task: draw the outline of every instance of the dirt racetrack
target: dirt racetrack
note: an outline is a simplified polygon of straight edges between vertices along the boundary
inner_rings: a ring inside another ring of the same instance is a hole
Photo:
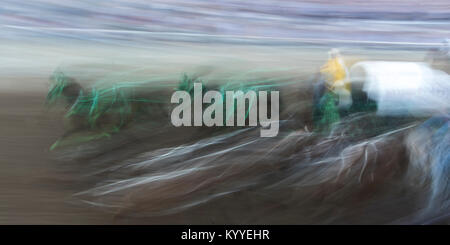
[[[3,44],[0,105],[0,148],[0,224],[189,224],[258,223],[290,224],[319,223],[344,224],[433,222],[448,223],[448,219],[439,214],[418,214],[429,205],[428,185],[415,186],[412,180],[417,172],[408,171],[412,154],[408,145],[414,137],[423,137],[414,129],[423,121],[409,122],[398,126],[403,132],[357,139],[345,137],[323,138],[311,134],[304,126],[307,120],[295,114],[295,110],[310,102],[303,97],[299,100],[296,93],[307,87],[308,80],[325,60],[327,47],[315,46],[309,48],[286,46],[282,47],[205,45],[199,46],[174,43],[145,49],[72,43],[68,45],[49,43],[19,44]],[[93,63],[106,67],[147,67],[151,77],[157,72],[178,77],[184,72],[206,67],[215,71],[205,77],[213,78],[254,69],[288,68],[286,73],[299,80],[299,85],[284,97],[289,108],[282,117],[288,121],[277,139],[261,139],[256,136],[259,131],[251,129],[224,134],[208,129],[172,129],[170,125],[145,131],[136,124],[122,133],[96,143],[53,151],[48,148],[64,133],[62,108],[50,109],[44,105],[49,76],[58,67],[76,67],[75,75],[87,78],[90,73],[81,73]],[[423,51],[379,50],[347,47],[342,50],[350,62],[361,59],[406,60],[420,61],[424,55]],[[349,118],[338,130],[346,133],[345,123],[353,122]],[[337,164],[339,159],[347,159],[343,166]],[[320,166],[321,161],[329,162],[325,167]],[[364,154],[372,160],[364,162]],[[185,152],[176,146],[187,147]],[[184,174],[172,176],[178,171]],[[146,178],[154,180],[139,182]],[[349,158],[338,158],[343,154]]]

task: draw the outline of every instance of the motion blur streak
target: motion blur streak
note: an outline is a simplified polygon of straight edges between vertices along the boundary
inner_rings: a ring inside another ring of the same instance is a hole
[[[264,0],[245,3],[241,1],[163,0],[64,1],[40,0],[23,2],[3,0],[0,9],[0,161],[0,224],[448,224],[450,220],[450,131],[450,10],[448,1],[366,1],[352,0],[318,1]],[[224,91],[280,91],[280,133],[274,138],[261,138],[259,127],[174,127],[169,120],[175,105],[169,102],[174,91],[193,92],[193,83],[201,83],[203,92],[215,90],[225,96]]]

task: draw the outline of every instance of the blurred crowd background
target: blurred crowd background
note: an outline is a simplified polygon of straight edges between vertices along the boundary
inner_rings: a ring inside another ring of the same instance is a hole
[[[180,39],[190,41],[204,41],[219,36],[221,41],[231,41],[238,38],[255,39],[263,39],[263,42],[269,42],[273,39],[320,42],[324,40],[355,43],[362,42],[406,42],[413,45],[418,43],[427,44],[439,43],[450,34],[450,5],[447,0],[423,1],[414,0],[410,1],[403,0],[395,1],[379,0],[373,1],[351,0],[321,1],[266,0],[257,1],[217,0],[154,0],[150,1],[140,0],[127,0],[71,1],[49,0],[24,1],[4,0],[0,8],[0,20],[3,38],[13,40],[34,37],[72,38],[94,40],[145,41],[154,36],[164,39]]]

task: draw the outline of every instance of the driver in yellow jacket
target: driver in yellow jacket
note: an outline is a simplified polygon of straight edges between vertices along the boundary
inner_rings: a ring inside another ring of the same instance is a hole
[[[343,60],[342,59],[339,50],[333,48],[329,53],[329,58],[326,64],[321,68],[320,72],[324,75],[326,79],[326,83],[327,91],[335,93],[339,97],[338,106],[339,109],[347,109],[351,106],[352,102],[351,97],[351,85],[348,79],[348,71]]]

